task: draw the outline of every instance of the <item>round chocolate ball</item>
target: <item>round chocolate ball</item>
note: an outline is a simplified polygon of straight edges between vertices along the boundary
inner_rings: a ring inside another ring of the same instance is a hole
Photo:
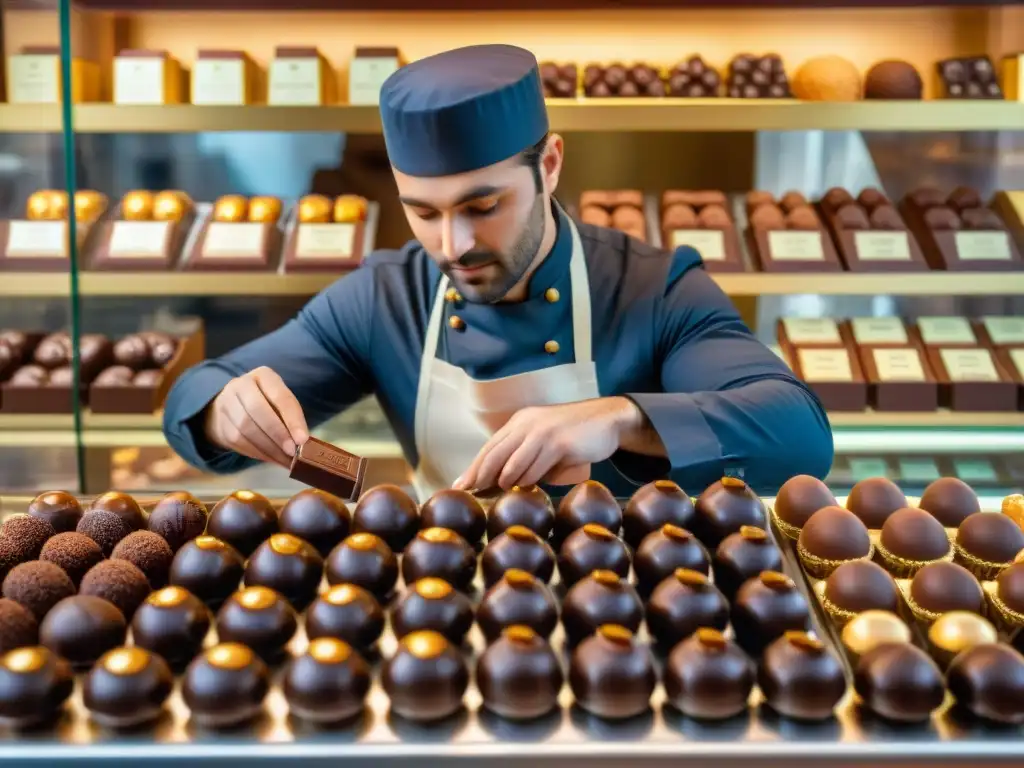
[[[169,575],[170,584],[184,588],[211,607],[217,607],[238,588],[244,574],[244,561],[242,555],[228,543],[209,535],[203,535],[187,543],[174,555]]]
[[[607,624],[599,627],[595,634],[585,639],[572,653],[569,671],[569,684],[579,706],[596,716],[607,719],[624,719],[640,715],[648,710],[656,682],[656,674],[650,652],[646,646],[636,640],[632,631],[622,626]]]
[[[321,556],[326,558],[333,548],[349,535],[351,523],[349,511],[344,502],[337,497],[316,489],[305,489],[291,497],[280,512],[279,519],[280,530],[284,533],[292,534],[308,542],[317,549]]]
[[[0,527],[0,539],[6,539],[16,543],[23,561],[33,560],[38,558],[43,547],[48,540],[55,535],[55,530],[47,521],[27,515],[14,515],[5,520]]]
[[[285,648],[297,631],[298,623],[296,612],[284,597],[273,590],[263,586],[251,586],[234,593],[221,607],[216,616],[215,624],[219,641],[240,643],[249,647],[269,664],[283,655]]]
[[[488,543],[482,554],[480,562],[485,584],[488,588],[499,581],[504,573],[510,569],[526,571],[544,583],[549,583],[553,574],[556,560],[554,552],[548,543],[530,529],[519,525],[510,527]]]
[[[927,564],[915,574],[910,584],[910,597],[913,605],[925,612],[937,616],[950,611],[968,611],[981,614],[984,604],[984,593],[979,582],[968,570],[954,563],[941,561]]]
[[[964,519],[958,527],[955,541],[958,557],[964,556],[965,565],[980,565],[979,570],[985,570],[984,563],[1004,567],[1012,563],[1019,552],[1024,549],[1024,532],[1014,520],[1004,514],[974,514]],[[982,572],[982,577],[990,575]]]
[[[137,334],[133,334],[116,341],[113,347],[114,360],[119,364],[138,369],[146,367],[152,362],[149,346],[143,337]]]
[[[436,578],[426,578],[413,583],[397,602],[390,613],[391,628],[398,639],[415,632],[428,631],[440,633],[455,645],[461,645],[473,623],[473,606],[468,597],[443,580]]]
[[[782,485],[775,499],[774,510],[777,519],[784,524],[783,528],[787,535],[795,535],[807,522],[814,513],[823,508],[838,505],[835,497],[825,484],[817,478],[807,475],[799,475],[792,478]]]
[[[1024,723],[1024,656],[1009,646],[1002,644],[991,643],[978,645],[964,651],[955,658],[947,671],[946,684],[949,691],[960,705],[976,716],[991,721],[1013,725]]]
[[[412,541],[420,527],[420,522],[415,501],[396,485],[380,485],[370,489],[362,495],[355,509],[352,519],[352,531],[373,533],[383,539],[394,552],[404,551],[407,545]]]
[[[65,491],[50,491],[39,495],[30,503],[27,512],[31,516],[44,520],[52,526],[56,533],[75,531],[79,521],[83,514],[81,504],[75,496]]]
[[[112,559],[126,560],[134,565],[144,574],[152,588],[159,589],[167,584],[170,568],[175,555],[166,541],[160,536],[149,531],[140,530],[130,534],[117,544],[111,554]]]
[[[864,83],[864,99],[875,99],[920,100],[923,94],[923,83],[920,74],[910,63],[900,60],[885,60],[876,63],[866,73]]]
[[[207,533],[233,546],[244,557],[250,556],[261,543],[279,530],[278,518],[270,501],[263,495],[247,490],[237,490],[220,500],[211,510],[207,525]]]
[[[889,516],[882,527],[879,543],[879,551],[886,563],[895,562],[897,558],[912,563],[923,563],[941,559],[948,555],[951,547],[950,542],[941,523],[924,510],[909,507],[900,509]]]
[[[875,477],[862,480],[854,485],[846,501],[846,508],[853,513],[870,529],[880,529],[892,513],[907,506],[906,497],[896,484],[884,477]]]
[[[660,583],[654,590],[646,606],[646,618],[648,630],[658,645],[665,649],[670,649],[702,627],[723,631],[729,623],[729,605],[725,598],[711,583],[707,576],[699,572],[680,568]]]
[[[928,629],[928,647],[934,660],[945,667],[962,651],[983,643],[994,643],[998,641],[998,634],[992,623],[976,613],[964,611],[951,611],[938,617]]]
[[[145,529],[147,524],[146,518],[141,508],[135,499],[126,493],[111,491],[96,498],[90,505],[90,511],[101,511],[110,512],[120,517],[130,532]]]
[[[546,714],[556,707],[558,695],[565,679],[557,656],[545,639],[529,627],[516,625],[506,628],[496,640],[487,647],[478,659],[475,678],[482,697],[484,706],[501,717],[513,720],[526,720],[536,718]]]
[[[173,688],[173,677],[166,661],[160,656],[138,647],[122,647],[106,652],[92,668],[83,683],[83,702],[94,720],[105,727],[128,728],[152,721],[159,717]]]
[[[131,622],[133,644],[159,655],[176,668],[191,661],[200,651],[211,624],[210,612],[201,600],[181,587],[169,586],[150,594],[136,611]]]
[[[177,552],[184,544],[203,534],[207,523],[208,513],[205,505],[189,493],[182,491],[176,491],[163,496],[155,505],[150,513],[148,521],[148,530],[164,538],[173,552]]]
[[[699,572],[706,575],[711,573],[708,552],[692,533],[673,524],[666,524],[659,529],[645,536],[634,554],[633,565],[637,580],[640,594],[647,595],[666,578],[681,568]]]
[[[50,562],[42,561],[29,561],[16,566],[9,571],[2,584],[2,597],[15,601],[32,612],[37,621],[41,622],[51,609],[62,600],[75,594],[76,590],[74,584],[63,570]]]
[[[130,621],[135,612],[151,592],[151,587],[144,574],[131,563],[125,560],[112,559],[100,562],[86,573],[81,582],[79,594],[101,598],[111,603],[119,609],[126,619]]]
[[[269,672],[264,662],[247,645],[231,642],[222,642],[193,660],[187,669],[182,684],[182,698],[191,711],[191,717],[197,724],[207,727],[230,727],[254,718],[261,710],[269,688]]]
[[[283,677],[283,692],[292,714],[313,723],[336,723],[352,718],[362,712],[371,682],[370,665],[347,643],[337,638],[321,637],[311,641],[306,651],[289,663]]]
[[[332,551],[326,561],[326,577],[329,584],[353,584],[364,588],[376,597],[382,603],[386,601],[394,589],[398,576],[398,559],[381,537],[368,533],[357,533],[349,536]]]
[[[623,518],[622,509],[607,487],[596,481],[588,480],[575,486],[560,502],[554,521],[554,537],[557,542],[564,542],[570,534],[588,524],[596,524],[617,535],[622,524]]]
[[[33,360],[44,368],[51,369],[67,365],[70,359],[71,347],[69,335],[65,332],[56,332],[42,339],[37,346],[33,354]]]
[[[45,543],[39,556],[40,560],[50,562],[64,570],[77,588],[87,571],[103,559],[103,553],[99,546],[91,538],[76,532],[67,532],[57,534]]]
[[[870,610],[898,612],[901,597],[894,580],[883,568],[873,562],[860,560],[842,564],[826,579],[823,597],[823,602],[828,612],[841,619],[850,620],[854,615]]]
[[[52,608],[40,626],[40,642],[55,654],[66,658],[76,669],[90,666],[106,652],[123,644],[126,636],[127,626],[125,618],[121,611],[108,601],[98,597],[87,595],[75,595],[63,599]]]
[[[716,629],[700,628],[688,638],[674,647],[667,659],[663,673],[665,690],[669,702],[687,716],[704,720],[722,720],[746,712],[755,677],[755,666],[748,656]]]
[[[521,526],[529,529],[546,541],[554,527],[554,508],[551,500],[547,493],[537,485],[515,486],[501,495],[495,502],[488,513],[487,532],[489,539],[494,539],[511,526]]]
[[[0,597],[0,654],[4,654],[16,648],[35,645],[38,640],[38,622],[30,610],[15,601]]]
[[[77,525],[76,531],[90,538],[98,544],[105,557],[109,557],[117,544],[128,535],[131,531],[120,517],[112,512],[102,511],[89,511],[82,516]]]
[[[572,647],[592,634],[603,624],[614,624],[622,626],[632,632],[638,631],[644,615],[643,603],[633,587],[616,573],[609,571],[595,571],[572,587],[565,596],[562,606],[562,621],[567,643]]]
[[[453,530],[433,527],[420,530],[406,548],[401,561],[401,571],[405,583],[410,584],[421,579],[432,577],[441,579],[457,589],[464,591],[469,589],[476,573],[476,554],[471,545]]]
[[[316,549],[305,541],[290,534],[280,533],[273,535],[257,548],[245,565],[244,586],[262,586],[270,588],[285,597],[299,612],[315,599],[323,574],[323,561]]]
[[[313,639],[324,637],[337,638],[360,650],[371,648],[377,643],[384,629],[385,617],[381,606],[373,595],[361,587],[351,584],[337,584],[319,596],[305,612],[305,625],[307,637]]]
[[[453,489],[443,489],[431,496],[422,506],[420,510],[421,525],[425,528],[442,528],[454,531],[472,546],[476,547],[483,539],[487,525],[486,513],[478,500],[471,494],[465,491]]]
[[[67,660],[41,646],[31,646],[14,649],[0,656],[0,724],[15,728],[27,728],[56,719],[74,689],[74,678],[70,664]]]
[[[625,508],[622,520],[624,539],[633,549],[637,548],[646,536],[668,524],[684,529],[688,528],[695,513],[693,504],[688,494],[672,480],[658,480],[643,486],[634,493]]]
[[[716,586],[730,601],[745,582],[764,571],[780,571],[782,567],[781,554],[764,529],[751,526],[743,526],[737,533],[731,534],[722,541],[715,552],[712,565]]]
[[[541,638],[549,638],[558,623],[558,607],[548,587],[529,573],[514,569],[505,572],[502,579],[491,587],[484,595],[477,609],[477,623],[488,642],[494,642],[506,628],[516,625],[528,627]]]
[[[611,571],[624,578],[628,576],[630,565],[630,556],[625,544],[608,529],[597,524],[588,523],[572,532],[563,543],[558,556],[558,567],[562,582],[567,586],[571,586],[594,571],[599,570]]]
[[[738,644],[753,657],[758,657],[765,648],[789,630],[805,631],[811,628],[809,610],[806,600],[795,583],[787,576],[779,572],[767,571],[745,583],[740,589],[732,606],[731,620]]]
[[[996,587],[994,598],[1004,609],[1010,612],[1024,615],[1024,562],[1017,562],[1002,570],[996,578]]]
[[[926,653],[909,643],[884,643],[874,647],[860,658],[855,670],[854,687],[864,706],[876,714],[886,719],[899,722],[920,722],[928,720],[932,712],[942,704],[945,696],[945,687],[941,671],[935,663]]]
[[[758,684],[769,706],[783,716],[800,720],[824,720],[833,716],[834,708],[846,692],[846,680],[841,664],[822,642],[802,631],[788,631],[767,647],[761,660],[757,677]]]
[[[801,562],[812,575],[824,578],[841,563],[869,557],[873,550],[867,527],[856,515],[838,506],[822,508],[814,513],[802,528],[798,538],[797,547]]]
[[[904,621],[895,613],[877,610],[870,610],[859,614],[846,624],[842,629],[841,640],[844,648],[851,659],[855,660],[881,643],[890,642],[906,643],[911,641],[910,630]]]
[[[934,481],[925,488],[919,503],[920,508],[928,512],[946,527],[957,527],[964,519],[981,511],[979,499],[974,491],[968,484],[956,477],[944,477]]]
[[[416,631],[402,638],[395,654],[386,660],[381,670],[381,683],[390,700],[391,711],[407,719],[415,721],[428,721],[445,719],[459,710],[469,682],[469,671],[462,653],[441,634],[433,631]]]
[[[709,549],[714,549],[729,535],[737,531],[743,526],[765,527],[765,509],[760,499],[752,489],[741,479],[732,477],[725,477],[708,487],[697,499],[695,510],[696,514],[691,529]]]

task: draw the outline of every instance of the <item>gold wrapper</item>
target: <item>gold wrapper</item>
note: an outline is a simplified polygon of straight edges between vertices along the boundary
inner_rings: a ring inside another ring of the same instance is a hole
[[[807,573],[813,577],[822,579],[826,578],[840,566],[846,563],[861,560],[872,560],[874,552],[874,545],[870,545],[868,553],[864,556],[845,560],[828,560],[807,552],[798,541],[797,546],[797,552],[802,566]]]
[[[781,535],[794,541],[798,540],[801,529],[783,520],[778,516],[774,507],[770,508],[770,517],[775,527]]]
[[[925,609],[915,602],[912,596],[911,589],[911,579],[897,579],[897,585],[904,600],[905,604],[910,611],[917,625],[926,635],[931,626],[943,613],[934,612]],[[983,618],[987,618],[984,603],[982,607],[982,612],[978,614]]]
[[[1013,494],[1004,498],[1001,505],[1001,513],[1010,517],[1024,530],[1024,494]]]
[[[954,554],[954,561],[973,573],[980,580],[988,580],[995,579],[1001,571],[1013,563],[1009,562],[1005,563],[995,563],[983,560],[965,551],[955,540],[953,544]]]
[[[1024,626],[1024,614],[1013,610],[1007,606],[999,596],[997,581],[985,581],[982,585],[989,607],[989,617],[999,631],[1007,636],[1011,636],[1015,631]]]
[[[828,599],[827,595],[822,591],[819,597],[820,604],[828,616],[836,625],[840,629],[855,618],[858,614],[857,612],[849,611],[841,608]]]
[[[898,579],[909,579],[925,566],[935,562],[951,562],[953,558],[953,550],[952,545],[946,555],[935,560],[919,561],[910,560],[896,555],[887,550],[879,539],[875,544],[875,550],[881,563],[892,576]]]

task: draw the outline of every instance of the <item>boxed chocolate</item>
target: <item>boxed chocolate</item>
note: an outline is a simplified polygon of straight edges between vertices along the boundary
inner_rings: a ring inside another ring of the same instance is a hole
[[[736,224],[729,211],[728,200],[723,192],[714,190],[699,191],[683,190],[666,190],[661,196],[661,230],[663,247],[670,250],[685,245],[691,246],[700,252],[705,268],[713,272],[738,272],[745,271]]]
[[[925,348],[925,352],[939,383],[939,401],[942,406],[957,411],[982,412],[1016,412],[1018,405],[1018,386],[989,349],[982,347],[969,348],[961,347],[930,346]]]
[[[69,211],[69,196],[64,190],[38,190],[28,197],[23,218],[0,220],[0,271],[20,271],[43,272],[67,271],[70,266]],[[76,239],[79,249],[87,251],[96,236],[95,222],[107,212],[107,196],[93,190],[78,190],[73,197],[76,222]]]
[[[861,411],[867,407],[867,384],[851,338],[845,326],[830,318],[781,318],[777,324],[777,338],[785,359],[799,378],[809,385],[829,411]]]
[[[753,191],[747,194],[745,202],[748,224],[745,234],[750,251],[760,269],[767,272],[837,272],[843,269],[833,242],[817,212],[800,192],[790,191],[777,201],[770,192]]]
[[[666,95],[665,84],[658,69],[640,62],[629,67],[617,62],[606,66],[591,64],[584,69],[583,78],[583,88],[586,96],[595,98],[618,97],[662,97]]]
[[[722,88],[722,78],[718,71],[713,67],[707,64],[700,55],[695,55],[676,64],[669,73],[667,84],[668,95],[673,97],[688,98],[707,98],[720,96]]]
[[[792,97],[789,81],[781,57],[777,54],[771,53],[760,56],[747,53],[742,53],[735,56],[729,63],[725,94],[731,98],[771,98],[776,99]]]
[[[322,195],[308,195],[300,199],[285,230],[284,251],[284,268],[286,272],[330,272],[356,269],[372,247],[371,228],[375,221],[376,210],[367,199],[357,195],[341,195],[333,199]]]
[[[579,205],[579,219],[586,223],[616,229],[643,242],[647,242],[648,238],[646,220],[644,213],[644,196],[641,190],[592,190],[581,193]]]
[[[939,61],[936,65],[938,80],[937,92],[941,98],[960,99],[1003,99],[1003,93],[998,82],[996,71],[989,56],[969,56],[952,58]]]
[[[835,241],[839,255],[847,270],[862,272],[894,272],[925,271],[929,269],[918,244],[897,210],[880,190],[865,187],[856,198],[846,189],[836,187],[829,190],[819,201],[817,206]]]
[[[1000,364],[1017,387],[1017,410],[1024,411],[1024,347],[1001,347],[994,350],[995,359]]]
[[[37,334],[23,335],[27,340],[17,354],[20,366],[7,365],[7,379],[0,387],[0,411],[7,413],[33,413],[37,414],[70,413],[73,408],[72,340],[68,332],[58,332],[41,337]],[[107,337],[97,334],[84,334],[79,339],[79,392],[77,400],[81,405],[87,402],[88,385],[111,360],[113,346]],[[4,332],[4,339],[12,333]]]
[[[781,347],[791,359],[794,350],[799,347],[833,349],[852,346],[852,339],[847,328],[837,320],[830,318],[815,318],[783,317],[778,320],[776,326],[777,338]]]
[[[873,408],[880,411],[935,411],[938,406],[938,384],[925,356],[918,345],[914,343],[902,320],[897,317],[858,317],[843,323],[854,341],[869,389],[869,400]]]
[[[1019,250],[1024,254],[1024,190],[1010,190],[997,192],[991,202],[991,207],[1000,216],[1017,245]]]
[[[577,96],[579,75],[576,63],[559,64],[555,62],[545,61],[540,64],[540,75],[545,98],[573,98]]]
[[[171,270],[176,263],[195,218],[195,207],[187,195],[177,190],[155,192],[137,190],[126,193],[116,207],[111,218],[98,222],[92,248],[88,252],[87,262],[91,270],[159,271]]]
[[[189,256],[182,266],[187,270],[218,271],[263,271],[276,269],[279,261],[283,234],[282,202],[277,198],[265,196],[249,198],[239,195],[221,196],[212,206],[201,206],[195,237],[191,241]]]

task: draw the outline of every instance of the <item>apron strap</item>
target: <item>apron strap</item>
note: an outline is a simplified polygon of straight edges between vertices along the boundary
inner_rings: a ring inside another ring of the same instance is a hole
[[[415,409],[414,426],[414,436],[418,457],[418,463],[422,462],[425,449],[426,424],[427,412],[426,405],[430,388],[431,375],[439,338],[439,332],[445,308],[445,295],[448,285],[448,279],[442,273],[433,303],[424,338],[424,348],[422,353]]]
[[[593,361],[592,349],[591,306],[591,298],[587,265],[578,230],[571,218],[566,216],[572,240],[572,252],[570,263],[574,355],[576,363]]]

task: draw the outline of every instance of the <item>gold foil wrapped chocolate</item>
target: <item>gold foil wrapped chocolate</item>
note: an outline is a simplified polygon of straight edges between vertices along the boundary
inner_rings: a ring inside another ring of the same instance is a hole
[[[214,221],[230,223],[236,223],[245,221],[248,215],[249,202],[244,196],[238,195],[226,195],[221,197],[215,202],[212,216]]]
[[[300,223],[326,223],[330,222],[332,218],[333,208],[331,201],[326,197],[321,195],[309,195],[300,199],[298,206],[298,219]]]
[[[151,192],[143,190],[136,190],[124,194],[121,205],[121,214],[123,219],[131,221],[147,221],[152,219],[154,207],[154,196]]]
[[[258,196],[253,198],[249,201],[248,212],[248,219],[251,222],[268,223],[276,223],[280,218],[282,211],[282,204],[279,198],[268,196]]]

